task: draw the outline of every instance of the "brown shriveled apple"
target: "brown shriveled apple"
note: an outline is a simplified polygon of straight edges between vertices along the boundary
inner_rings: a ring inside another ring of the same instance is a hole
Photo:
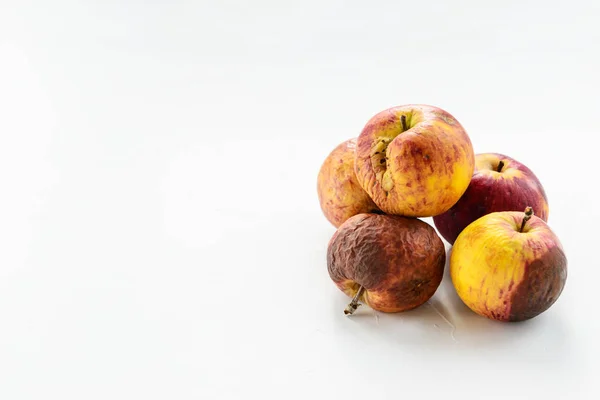
[[[424,303],[433,296],[442,279],[445,262],[445,249],[442,241],[431,226],[417,219],[391,215],[369,214],[359,214],[350,218],[340,226],[329,242],[327,257],[329,275],[336,285],[353,300],[345,310],[345,314],[352,314],[358,306],[360,301],[379,311],[386,312],[399,312],[415,308]]]

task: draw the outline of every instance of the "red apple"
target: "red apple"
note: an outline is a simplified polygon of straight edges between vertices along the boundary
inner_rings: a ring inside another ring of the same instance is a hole
[[[432,218],[439,233],[452,245],[460,233],[471,223],[481,217],[492,212],[511,211],[520,211],[529,205],[536,211],[536,215],[544,221],[548,221],[549,208],[546,194],[539,180],[530,169],[523,164],[505,155],[494,153],[485,153],[475,155],[475,169],[474,174],[466,191],[457,203],[446,212]]]

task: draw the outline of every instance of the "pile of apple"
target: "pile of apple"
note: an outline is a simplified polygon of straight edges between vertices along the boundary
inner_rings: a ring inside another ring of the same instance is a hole
[[[439,108],[426,105],[405,105],[382,111],[369,120],[359,136],[337,146],[324,161],[318,176],[318,194],[322,212],[337,229],[329,243],[327,253],[328,272],[334,283],[352,300],[344,312],[351,315],[361,303],[381,312],[400,312],[420,306],[432,297],[442,280],[446,259],[445,247],[434,227],[417,218],[432,217],[438,232],[451,244],[450,273],[453,285],[462,301],[477,314],[500,321],[522,321],[539,315],[555,303],[564,288],[567,275],[567,261],[560,241],[546,223],[549,211],[546,194],[540,182],[530,169],[508,156],[492,153],[475,155],[470,139],[461,124],[449,113]]]

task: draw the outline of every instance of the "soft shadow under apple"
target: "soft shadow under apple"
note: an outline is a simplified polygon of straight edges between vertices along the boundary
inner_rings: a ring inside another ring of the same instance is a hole
[[[420,346],[438,351],[455,353],[461,349],[478,352],[484,352],[502,349],[512,350],[525,346],[535,351],[528,352],[531,362],[554,365],[558,367],[574,363],[578,356],[572,352],[573,348],[570,343],[569,334],[560,315],[552,314],[551,310],[531,320],[520,322],[509,323],[490,320],[473,312],[461,301],[453,287],[449,273],[448,262],[451,250],[448,250],[446,268],[444,278],[435,295],[427,302],[414,310],[395,314],[388,314],[375,311],[364,305],[350,318],[343,315],[343,301],[335,302],[335,314],[338,319],[340,329],[359,329],[361,335],[374,336],[391,343],[404,346]],[[527,354],[519,355],[526,358]]]

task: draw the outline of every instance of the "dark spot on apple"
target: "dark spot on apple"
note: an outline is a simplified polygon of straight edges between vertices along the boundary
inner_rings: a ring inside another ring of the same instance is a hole
[[[563,251],[558,247],[554,247],[530,264],[526,265],[523,279],[518,285],[511,298],[511,308],[509,318],[510,321],[523,321],[534,317],[542,313],[552,306],[561,294],[565,284],[567,276],[567,260]]]
[[[419,295],[422,290],[422,288],[420,287],[426,286],[429,282],[429,280],[419,279],[414,279],[409,282],[407,286],[412,287],[412,291],[415,295]]]

